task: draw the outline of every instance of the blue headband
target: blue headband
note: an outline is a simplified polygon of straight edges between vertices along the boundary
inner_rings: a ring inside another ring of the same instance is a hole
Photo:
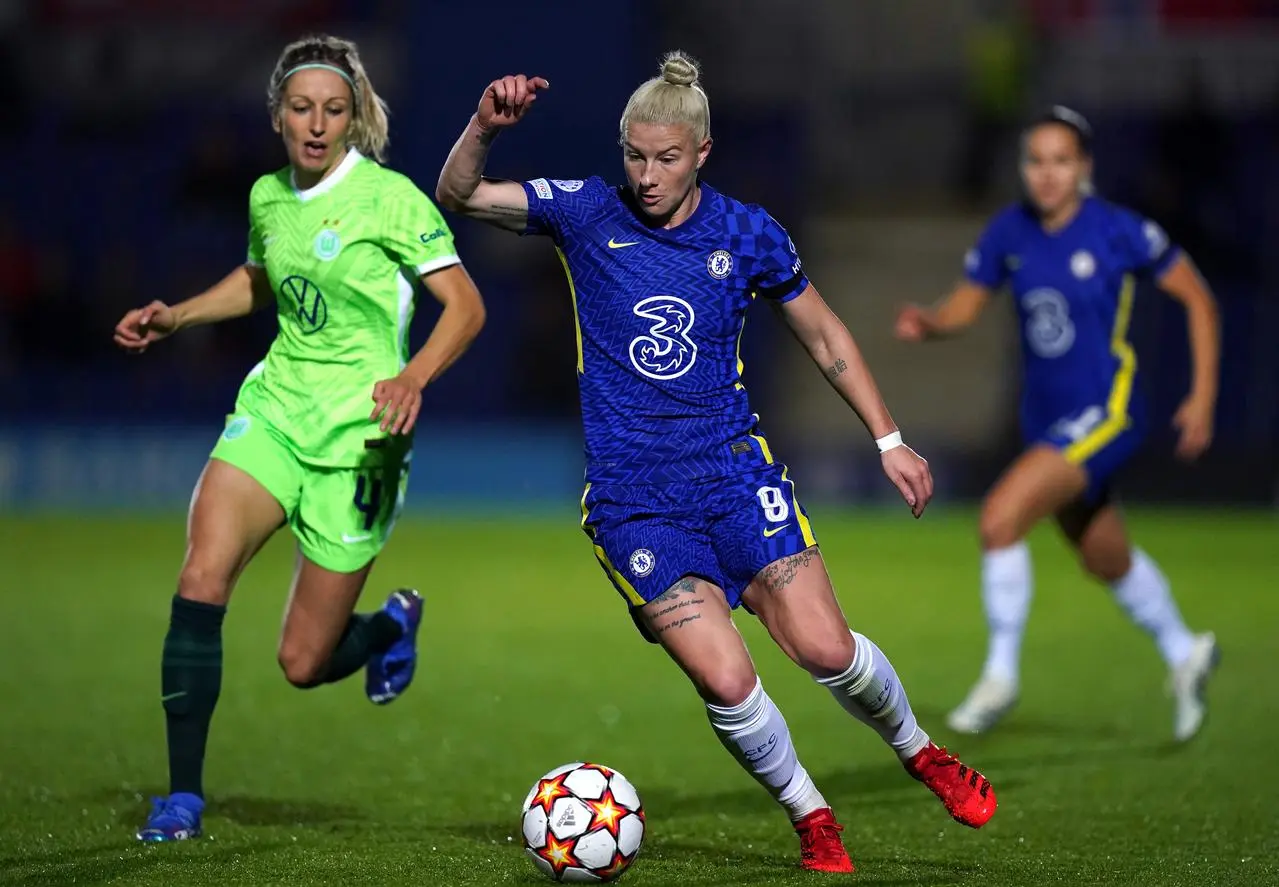
[[[292,75],[302,70],[311,69],[318,69],[330,71],[337,74],[343,78],[354,90],[355,84],[350,74],[338,67],[330,64],[317,62],[315,63],[307,63],[298,65],[288,70],[282,77],[281,82],[287,81]]]

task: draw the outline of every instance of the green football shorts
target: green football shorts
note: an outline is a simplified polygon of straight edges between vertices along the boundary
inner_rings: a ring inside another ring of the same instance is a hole
[[[374,467],[340,468],[311,465],[300,460],[287,439],[277,429],[258,417],[241,413],[228,416],[226,427],[209,456],[239,468],[260,483],[279,502],[304,556],[323,568],[337,572],[355,572],[367,565],[381,552],[402,509],[408,478],[408,459],[383,459]]]

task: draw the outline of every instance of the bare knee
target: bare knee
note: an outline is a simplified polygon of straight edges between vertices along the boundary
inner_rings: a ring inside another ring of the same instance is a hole
[[[996,499],[987,499],[983,505],[979,523],[980,544],[985,552],[1009,547],[1020,541],[1023,535],[1021,522],[1013,510],[1003,505]]]
[[[282,645],[277,652],[277,660],[288,682],[296,687],[304,689],[316,686],[322,673],[325,662],[311,650],[297,645]]]
[[[690,675],[700,695],[706,703],[723,708],[732,708],[742,705],[754,690],[758,682],[758,677],[753,669],[725,667],[711,670],[699,675]]]
[[[821,637],[800,640],[794,644],[794,659],[799,666],[816,678],[828,678],[842,674],[851,666],[855,651],[853,637],[847,627],[841,624],[828,631],[823,631]]]
[[[229,600],[232,583],[232,579],[228,571],[212,567],[196,558],[188,558],[181,571],[178,583],[178,595],[187,600],[221,606],[225,606]]]

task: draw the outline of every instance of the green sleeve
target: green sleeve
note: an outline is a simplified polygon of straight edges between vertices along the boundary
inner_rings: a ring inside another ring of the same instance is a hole
[[[382,202],[383,246],[404,265],[415,269],[419,276],[460,262],[455,246],[452,233],[437,207],[426,195],[406,178],[398,177],[387,191]]]

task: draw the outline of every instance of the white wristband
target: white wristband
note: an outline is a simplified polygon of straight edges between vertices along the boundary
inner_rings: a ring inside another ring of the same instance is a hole
[[[902,435],[900,431],[896,431],[877,439],[875,442],[881,454],[895,448],[903,445]]]

